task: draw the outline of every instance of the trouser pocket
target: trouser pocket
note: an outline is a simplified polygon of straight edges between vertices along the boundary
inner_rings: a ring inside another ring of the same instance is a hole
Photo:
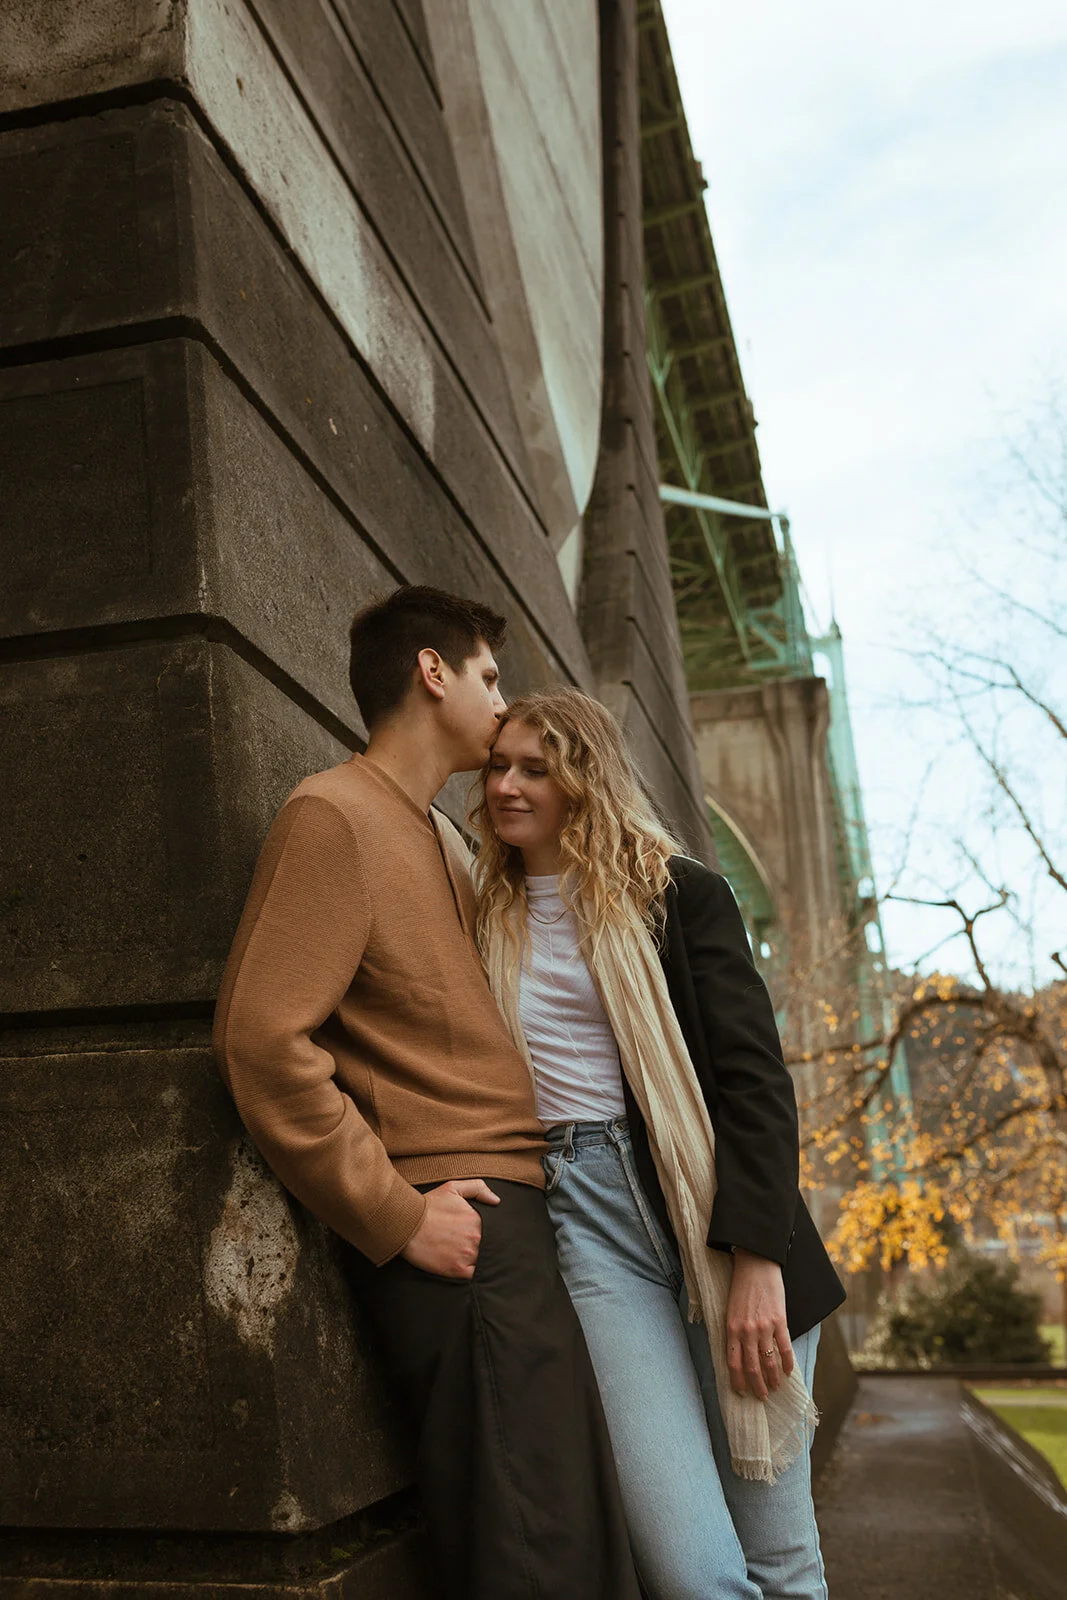
[[[556,1191],[562,1179],[566,1163],[564,1150],[550,1152],[542,1157],[542,1163],[546,1178],[546,1197],[553,1195]]]

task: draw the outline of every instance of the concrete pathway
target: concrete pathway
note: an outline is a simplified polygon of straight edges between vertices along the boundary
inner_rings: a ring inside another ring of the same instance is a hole
[[[973,1435],[961,1416],[961,1385],[953,1378],[861,1377],[856,1400],[842,1428],[834,1454],[819,1484],[816,1499],[831,1600],[1000,1600],[991,1536],[976,1473]]]

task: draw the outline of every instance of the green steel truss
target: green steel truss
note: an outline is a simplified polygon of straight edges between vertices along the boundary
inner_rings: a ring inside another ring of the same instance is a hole
[[[666,502],[664,510],[673,585],[689,686],[694,693],[813,675],[816,649],[828,658],[831,711],[828,757],[836,825],[838,874],[842,912],[857,933],[854,977],[862,1014],[856,1031],[869,1040],[885,1032],[887,977],[845,687],[839,632],[812,640],[804,618],[799,575],[786,519],[767,510],[752,405],[747,397],[703,198],[705,180],[693,152],[659,1],[638,0],[647,357],[654,395],[660,483],[670,492],[682,491],[744,509]],[[712,817],[713,832],[751,928],[759,934],[773,913],[750,860],[721,817]],[[901,1105],[907,1100],[907,1066],[902,1054],[894,1064],[892,1089]]]
[[[658,0],[639,5],[642,118],[642,173],[646,262],[645,297],[648,365],[655,394],[657,443],[661,482],[764,509],[763,518],[721,513],[701,507],[670,505],[665,514],[682,641],[690,684],[697,691],[811,670],[796,573],[786,525],[768,518],[751,404],[746,394],[703,200],[704,179],[693,154]]]

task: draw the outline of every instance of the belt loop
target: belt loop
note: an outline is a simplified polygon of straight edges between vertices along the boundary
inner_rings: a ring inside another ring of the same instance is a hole
[[[566,1125],[564,1140],[563,1158],[569,1162],[573,1162],[575,1157],[574,1136],[575,1123],[571,1122]]]

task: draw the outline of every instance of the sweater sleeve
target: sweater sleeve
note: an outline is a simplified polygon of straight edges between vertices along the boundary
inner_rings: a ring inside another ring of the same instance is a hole
[[[401,1251],[422,1221],[426,1198],[396,1172],[381,1141],[334,1079],[334,1057],[314,1036],[344,997],[363,956],[372,923],[358,841],[342,812],[326,799],[296,794],[283,808],[265,841],[225,973],[215,1020],[214,1041],[220,1068],[248,1130],[270,1166],[296,1198],[378,1265]]]
[[[678,903],[686,951],[714,1075],[717,1190],[707,1243],[715,1249],[743,1248],[785,1265],[797,1207],[799,1146],[797,1110],[793,1082],[783,1059],[772,1003],[764,983],[753,962],[742,917],[726,879],[694,862],[679,885]]]

